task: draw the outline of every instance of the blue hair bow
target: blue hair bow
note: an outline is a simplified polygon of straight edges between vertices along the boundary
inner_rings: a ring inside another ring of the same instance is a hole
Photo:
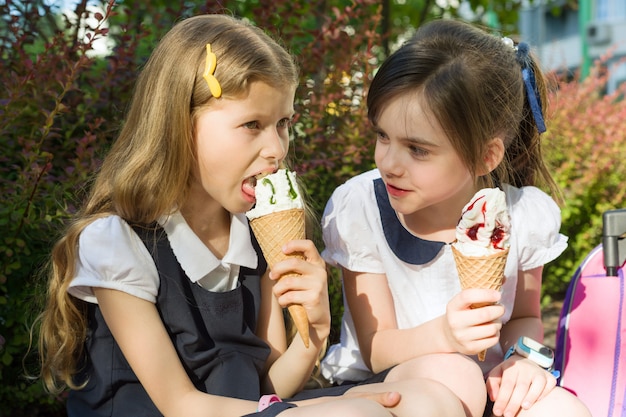
[[[542,112],[542,103],[537,89],[535,76],[531,66],[528,63],[529,46],[524,42],[520,42],[517,47],[517,54],[518,60],[521,64],[522,68],[522,76],[525,87],[527,97],[538,131],[540,134],[546,131],[545,123]]]

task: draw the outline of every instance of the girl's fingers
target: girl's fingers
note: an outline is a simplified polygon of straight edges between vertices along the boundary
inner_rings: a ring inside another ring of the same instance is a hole
[[[546,387],[546,380],[545,376],[541,375],[536,375],[533,379],[531,384],[520,406],[525,409],[529,409],[542,395]]]
[[[311,240],[306,239],[302,240],[296,240],[288,241],[283,247],[283,252],[286,254],[290,254],[295,252],[299,252],[303,254],[305,259],[309,262],[316,265],[325,265],[325,264],[319,252],[314,244]]]

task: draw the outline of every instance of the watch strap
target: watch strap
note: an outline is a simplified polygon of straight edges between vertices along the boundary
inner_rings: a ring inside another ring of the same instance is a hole
[[[515,347],[515,345],[512,345],[507,351],[504,356],[504,360],[506,360],[510,358],[513,354],[517,354]],[[560,371],[558,370],[541,368],[549,371],[557,380],[560,376]]]
[[[504,356],[504,360],[506,360],[510,358],[515,352],[515,345],[511,345],[507,351]]]

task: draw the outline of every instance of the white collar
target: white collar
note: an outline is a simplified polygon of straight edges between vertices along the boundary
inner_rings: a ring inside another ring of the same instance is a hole
[[[249,268],[256,268],[258,264],[257,254],[252,245],[250,233],[247,220],[244,214],[235,214],[231,216],[230,236],[228,250],[222,260],[218,259],[206,246],[191,229],[180,212],[177,211],[170,215],[159,218],[158,223],[164,228],[175,256],[183,269],[192,282],[196,282],[223,264],[231,264]]]

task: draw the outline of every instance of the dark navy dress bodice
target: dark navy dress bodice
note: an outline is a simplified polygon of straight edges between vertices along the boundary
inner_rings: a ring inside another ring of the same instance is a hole
[[[213,394],[257,401],[260,396],[260,379],[270,350],[266,343],[255,335],[260,302],[260,278],[266,269],[267,265],[254,238],[253,243],[259,257],[259,264],[256,270],[241,268],[238,287],[230,292],[209,292],[189,279],[176,259],[165,233],[159,226],[148,227],[134,227],[153,257],[159,273],[160,283],[156,306],[184,367],[195,386],[201,391]],[[88,381],[83,389],[70,392],[67,403],[68,416],[73,417],[106,416],[123,417],[161,416],[127,362],[105,323],[97,304],[88,304],[88,331],[81,371],[75,378],[78,383]]]

